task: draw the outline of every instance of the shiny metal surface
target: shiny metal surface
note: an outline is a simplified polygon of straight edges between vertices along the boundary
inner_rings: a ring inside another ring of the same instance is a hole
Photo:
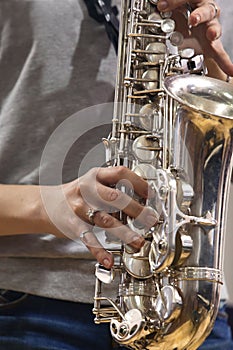
[[[195,75],[185,74],[186,75],[167,77],[164,82],[164,88],[169,94],[171,96],[181,104],[183,104],[192,109],[196,111],[204,112],[206,114],[214,115],[219,117],[226,118],[233,120],[233,108],[232,85],[224,83],[225,82],[208,77]]]
[[[119,343],[135,350],[196,350],[210,333],[217,313],[222,279],[222,255],[229,184],[231,174],[233,146],[233,87],[229,84],[205,77],[203,71],[194,67],[188,74],[184,74],[181,62],[183,57],[191,61],[195,51],[189,47],[178,54],[171,51],[171,45],[179,44],[183,36],[175,31],[172,13],[160,14],[156,9],[157,0],[127,0],[122,2],[119,56],[114,112],[111,135],[105,140],[107,165],[125,165],[147,180],[156,194],[142,203],[157,211],[158,223],[152,227],[145,227],[136,219],[122,217],[125,223],[133,230],[144,236],[146,243],[139,253],[135,253],[128,245],[123,245],[114,253],[117,257],[114,267],[108,272],[97,264],[94,313],[96,323],[109,322],[112,336]]]

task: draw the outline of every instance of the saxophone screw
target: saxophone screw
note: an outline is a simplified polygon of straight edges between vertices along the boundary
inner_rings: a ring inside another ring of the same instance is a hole
[[[126,337],[128,333],[128,327],[126,325],[122,325],[119,330],[119,336],[122,338]]]
[[[161,186],[159,190],[159,192],[160,198],[165,199],[167,196],[168,192],[168,188],[165,186]]]
[[[161,239],[158,243],[158,249],[161,255],[162,253],[162,255],[166,254],[168,245],[166,240],[165,239]]]

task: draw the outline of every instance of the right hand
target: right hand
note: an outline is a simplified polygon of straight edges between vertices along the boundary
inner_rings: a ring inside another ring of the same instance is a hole
[[[113,257],[111,253],[104,249],[92,231],[93,224],[101,228],[114,235],[137,251],[144,245],[144,239],[138,234],[122,223],[108,212],[117,211],[121,210],[127,215],[140,221],[145,227],[150,228],[157,222],[158,216],[156,212],[151,208],[142,206],[139,202],[117,189],[118,185],[122,183],[128,188],[130,188],[134,191],[141,197],[145,199],[152,195],[151,190],[146,181],[127,168],[122,166],[117,167],[101,168],[93,168],[81,177],[71,182],[61,186],[47,187],[47,193],[42,194],[44,198],[45,207],[47,207],[47,213],[53,213],[53,217],[49,216],[52,223],[50,232],[57,235],[62,234],[72,239],[77,240],[81,235],[82,241],[101,264],[109,269],[113,264]],[[96,210],[93,216],[93,222],[90,222],[87,213],[90,208]],[[62,200],[57,191],[62,191],[64,196]],[[45,198],[48,200],[49,208],[47,205]],[[57,198],[54,201],[50,198]]]
[[[185,18],[180,15],[182,11],[180,11],[181,7],[186,5],[187,1],[185,0],[159,0],[158,5],[158,10],[163,12],[166,11],[174,11],[174,16],[177,16],[177,30],[181,32],[186,37],[183,47],[196,47],[196,53],[200,53],[204,54],[205,58],[209,58],[213,59],[226,75],[233,76],[233,64],[229,56],[223,46],[221,39],[222,28],[218,19],[220,15],[220,10],[219,5],[216,4],[214,0],[192,0],[188,1],[193,10],[192,11],[189,18],[189,23]],[[189,30],[189,26],[191,26],[191,30]]]

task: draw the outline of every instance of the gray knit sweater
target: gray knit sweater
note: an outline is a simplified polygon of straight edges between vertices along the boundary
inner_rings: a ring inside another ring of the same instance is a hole
[[[100,150],[101,138],[107,136],[109,126],[101,125],[101,117],[98,113],[98,108],[90,107],[112,100],[116,66],[116,57],[103,26],[89,17],[83,0],[0,0],[0,176],[0,183],[21,184],[39,184],[39,173],[43,183],[56,184],[61,180],[65,182],[72,180],[92,166],[100,165],[104,158],[104,149]],[[39,295],[75,301],[92,302],[94,286],[94,260],[81,242],[67,239],[59,239],[45,233],[40,235],[9,236],[0,238],[0,287],[27,292]],[[42,153],[49,138],[64,121],[75,114],[75,122],[70,130],[72,137],[77,133],[77,139],[69,143],[69,132],[64,134],[61,141],[58,137],[55,147],[57,157],[67,147],[60,175],[57,177],[56,168],[57,160],[53,153],[41,162]],[[110,124],[112,115],[104,116],[104,125],[108,117]],[[94,152],[96,144],[98,152]],[[86,107],[89,112],[85,113]]]

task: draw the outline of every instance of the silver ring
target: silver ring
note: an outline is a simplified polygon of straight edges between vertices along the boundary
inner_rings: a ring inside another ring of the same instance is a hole
[[[217,5],[213,2],[208,2],[209,5],[213,7],[215,11],[213,19],[215,19],[217,17],[219,9],[218,9]]]
[[[89,222],[93,225],[95,225],[94,220],[95,215],[96,213],[101,211],[102,210],[98,209],[89,208],[86,214],[88,216]]]
[[[79,237],[81,241],[85,244],[87,243],[85,237],[86,234],[88,233],[92,233],[92,231],[90,230],[85,230],[87,231],[83,231],[80,235]]]

